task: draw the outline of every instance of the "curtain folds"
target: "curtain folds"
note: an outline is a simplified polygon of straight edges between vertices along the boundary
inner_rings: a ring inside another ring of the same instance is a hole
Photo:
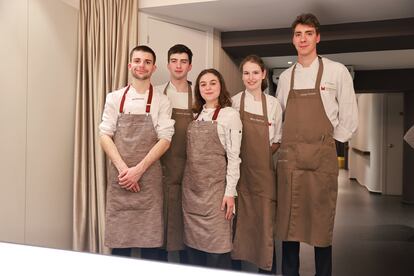
[[[106,189],[106,163],[104,153],[99,144],[99,125],[106,96],[108,92],[118,89],[126,85],[128,80],[128,72],[127,68],[129,51],[138,44],[138,0],[80,0],[78,39],[78,69],[76,99],[75,132],[73,213],[73,250],[100,253],[108,253],[109,249],[104,246],[105,205]]]

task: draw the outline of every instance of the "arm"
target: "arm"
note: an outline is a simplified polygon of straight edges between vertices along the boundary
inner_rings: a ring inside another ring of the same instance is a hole
[[[235,111],[228,114],[232,118],[230,118],[224,127],[225,129],[225,144],[225,148],[228,162],[227,166],[226,185],[225,194],[222,201],[221,210],[226,210],[225,217],[228,221],[232,218],[235,205],[234,202],[234,198],[236,195],[236,188],[240,175],[240,171],[239,167],[241,162],[240,156],[240,150],[242,134],[242,124],[238,112],[234,110]]]
[[[119,174],[129,168],[128,167],[120,155],[113,141],[112,137],[116,129],[117,117],[119,116],[117,106],[119,105],[119,101],[117,101],[117,96],[114,94],[118,92],[112,92],[107,95],[101,123],[99,126],[100,134],[100,143],[104,151],[108,157],[117,169]],[[138,185],[135,185],[128,189],[129,190],[134,192],[138,192]]]
[[[158,92],[154,91],[154,95],[152,109],[151,113],[156,121],[155,129],[159,140],[151,149],[145,157],[137,164],[133,167],[129,168],[121,173],[119,176],[119,181],[122,186],[127,188],[132,187],[137,183],[149,167],[155,162],[161,158],[161,157],[169,148],[171,139],[174,133],[174,120],[171,119],[172,109],[168,97]]]
[[[342,70],[339,75],[337,96],[338,108],[338,118],[339,122],[334,131],[333,138],[341,142],[345,142],[349,140],[352,136],[352,134],[356,131],[358,124],[358,110],[355,93],[353,85],[353,81],[351,76],[345,66],[342,66]]]
[[[170,145],[170,141],[164,139],[160,139],[151,149],[145,157],[138,164],[133,167],[122,170],[119,176],[119,182],[121,186],[127,188],[125,189],[130,189],[136,186],[140,190],[138,182],[142,176],[151,165],[156,161],[160,159],[163,154],[167,151]]]
[[[283,115],[282,108],[278,100],[279,99],[275,99],[274,106],[274,111],[272,112],[274,125],[274,132],[273,139],[271,142],[271,149],[273,155],[278,149],[279,149],[281,141],[282,135],[282,119]]]

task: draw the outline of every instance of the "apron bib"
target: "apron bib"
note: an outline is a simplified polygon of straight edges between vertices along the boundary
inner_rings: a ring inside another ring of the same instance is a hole
[[[105,245],[111,248],[121,248],[138,247],[142,248],[159,247],[163,245],[163,205],[162,182],[162,172],[160,162],[156,161],[144,174],[139,181],[140,185],[140,192],[134,193],[122,188],[118,183],[118,171],[112,163],[109,165],[107,195],[105,240]],[[146,110],[146,114],[124,114],[123,110],[126,94],[129,89],[129,85],[125,91],[120,106],[120,114],[117,121],[117,127],[113,139],[116,146],[122,158],[129,168],[134,166],[143,159],[151,149],[158,141],[157,135],[151,118],[150,111],[153,91],[151,84],[150,88]]]
[[[338,167],[335,143],[333,136],[333,127],[325,112],[321,97],[320,86],[323,70],[322,60],[319,56],[319,66],[315,88],[311,89],[293,89],[295,67],[292,72],[290,90],[286,107],[281,146],[279,150],[278,169],[278,190],[276,224],[276,239],[287,241],[296,241],[305,242],[313,246],[324,247],[331,245],[334,223],[338,184]]]

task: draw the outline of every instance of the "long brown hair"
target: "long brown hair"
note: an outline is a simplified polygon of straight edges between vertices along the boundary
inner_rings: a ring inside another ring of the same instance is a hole
[[[243,74],[243,66],[248,62],[250,62],[256,64],[261,68],[262,72],[265,72],[266,70],[265,64],[264,63],[262,59],[257,55],[252,54],[245,57],[241,62],[239,66],[239,69],[242,74]],[[261,90],[264,91],[268,86],[267,75],[267,71],[266,74],[265,79],[262,80],[261,85]]]
[[[198,114],[202,111],[203,105],[207,102],[202,98],[199,87],[201,77],[205,75],[206,74],[210,73],[214,75],[218,78],[220,85],[220,94],[218,99],[218,103],[221,108],[227,107],[232,105],[232,103],[230,95],[226,87],[224,79],[219,71],[215,70],[217,69],[209,68],[211,69],[206,69],[200,72],[196,80],[194,91],[195,96],[195,100],[193,108],[193,112],[197,113]]]

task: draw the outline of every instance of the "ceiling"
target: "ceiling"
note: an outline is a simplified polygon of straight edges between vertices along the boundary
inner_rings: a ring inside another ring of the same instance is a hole
[[[414,0],[408,0],[323,0],[189,0],[166,0],[162,1],[152,0],[140,0],[140,10],[146,13],[174,18],[212,27],[222,32],[251,30],[288,28],[296,15],[305,12],[311,12],[318,16],[321,24],[325,25],[406,18],[414,17]],[[397,50],[345,53],[326,55],[347,65],[353,65],[356,70],[369,70],[403,68],[414,68],[414,49],[406,49],[404,50]],[[287,61],[295,61],[295,56],[264,57],[267,66],[271,68],[288,66]],[[321,38],[323,39],[323,32]]]

